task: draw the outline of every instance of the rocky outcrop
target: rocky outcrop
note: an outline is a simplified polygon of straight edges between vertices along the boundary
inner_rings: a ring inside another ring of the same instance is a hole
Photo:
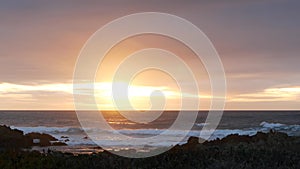
[[[44,146],[61,145],[67,145],[64,143],[60,143],[56,142],[59,141],[54,137],[48,134],[34,133],[28,133],[30,134],[26,134],[25,137],[28,137],[31,141],[32,139],[31,145],[34,146]]]
[[[267,169],[284,168],[300,168],[300,137],[289,136],[284,133],[272,132],[266,133],[258,133],[252,136],[230,135],[222,139],[218,139],[200,144],[198,137],[190,137],[185,145],[177,145],[170,150],[162,154],[148,158],[134,159],[126,158],[115,155],[107,151],[98,154],[94,153],[90,155],[75,155],[68,153],[57,152],[48,150],[47,154],[34,151],[30,152],[26,151],[0,152],[0,168],[16,168],[20,169],[51,168],[59,169],[72,168],[89,169],[108,168],[137,168],[141,169],[160,168],[166,168],[175,169],[188,168],[192,169],[197,168],[220,169],[229,168],[235,169],[242,168],[252,169],[261,168]],[[124,153],[134,153],[132,150],[124,151]],[[20,136],[19,131],[14,131],[17,136]]]
[[[11,129],[10,127],[6,126],[0,126],[0,150],[7,149],[13,149],[26,148],[30,146],[31,142],[28,138],[23,135],[23,131],[22,131],[15,129]]]
[[[44,146],[63,145],[67,145],[64,143],[59,143],[57,139],[52,136],[47,134],[35,133],[31,133],[24,135],[23,131],[15,129],[11,129],[10,127],[6,126],[0,126],[0,150],[13,149],[29,148],[32,146]]]

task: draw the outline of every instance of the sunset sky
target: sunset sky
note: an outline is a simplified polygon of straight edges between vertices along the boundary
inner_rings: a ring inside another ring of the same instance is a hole
[[[134,0],[90,1],[69,0],[59,1],[19,0],[15,1],[0,1],[0,105],[1,110],[28,110],[49,109],[69,110],[73,109],[72,83],[73,73],[78,55],[81,49],[90,36],[105,24],[113,20],[126,15],[139,12],[160,12],[173,14],[188,20],[201,29],[213,43],[223,63],[227,81],[227,90],[226,109],[300,109],[300,46],[300,2],[296,0],[260,0],[248,1],[234,0],[226,2],[220,0],[211,2],[207,1],[189,0],[185,1],[173,0],[132,1]],[[210,90],[207,74],[199,61],[198,65],[193,59],[192,53],[178,42],[168,38],[148,35],[148,36],[131,38],[115,47],[108,56],[97,76],[97,98],[102,109],[113,109],[111,102],[104,99],[110,95],[110,77],[113,69],[121,61],[121,57],[134,51],[148,47],[160,47],[178,54],[198,73],[197,80],[200,84],[200,93],[184,94],[189,100],[198,97],[202,99],[200,109],[208,109]],[[132,99],[136,107],[142,109],[147,108],[147,96],[153,90],[164,90],[170,100],[168,109],[178,109],[178,89],[175,82],[170,78],[160,72],[151,71],[137,77],[131,89]]]

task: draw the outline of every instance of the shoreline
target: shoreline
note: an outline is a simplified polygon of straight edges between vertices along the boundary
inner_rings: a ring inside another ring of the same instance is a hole
[[[46,168],[53,169],[78,168],[82,169],[111,168],[201,168],[263,168],[267,169],[282,168],[300,168],[300,136],[289,136],[285,133],[271,131],[267,133],[259,132],[252,136],[233,134],[221,139],[218,139],[200,144],[197,137],[189,137],[187,143],[175,146],[169,150],[161,154],[152,157],[135,159],[118,156],[107,151],[99,149],[99,152],[93,152],[89,154],[75,154],[50,150],[41,152],[34,149],[31,151],[23,151],[23,146],[16,144],[8,144],[8,143],[15,143],[19,138],[21,132],[16,130],[6,130],[9,128],[1,126],[0,133],[4,130],[13,136],[17,136],[16,138],[1,134],[0,137],[1,141],[0,150],[0,168],[16,168],[23,169]],[[122,150],[122,153],[138,153],[130,149],[128,150]],[[2,144],[5,139],[11,141],[6,144]],[[40,146],[46,150],[47,146]]]
[[[86,136],[82,139],[86,141],[87,144],[75,144],[72,142],[70,142],[71,138],[69,135],[66,135],[58,137],[54,135],[48,133],[46,134],[42,132],[35,131],[31,133],[32,132],[25,132],[15,127],[10,128],[10,127],[0,125],[0,131],[1,133],[1,128],[5,127],[13,131],[17,131],[25,136],[33,134],[35,136],[39,137],[43,136],[45,139],[43,145],[39,145],[33,144],[29,145],[33,148],[27,150],[34,150],[38,151],[42,153],[48,151],[48,149],[51,151],[59,151],[64,153],[81,154],[91,154],[105,151],[100,146],[95,143]],[[142,146],[125,144],[127,145],[120,144],[116,145],[109,145],[112,147],[106,147],[106,150],[113,151],[125,151],[127,150],[141,152],[148,152],[154,150],[158,148],[167,148],[171,147],[176,144],[169,144],[163,143],[167,145],[150,145]],[[240,137],[251,137],[257,135],[257,133],[267,133],[270,131],[282,132],[282,131],[270,129],[268,130],[251,130],[251,132],[246,130],[240,130],[244,132],[229,132],[222,137],[216,137],[205,142],[213,142],[217,140],[222,140],[232,135],[237,135]],[[177,144],[182,145],[187,143],[189,137],[197,137],[197,134],[192,134],[188,136],[187,135],[186,139]],[[282,128],[282,124],[270,123],[266,123],[267,126],[271,125],[272,126],[278,126]],[[283,132],[285,134],[292,137],[296,137],[300,135],[291,135],[287,132]],[[219,132],[226,133],[226,130],[219,130],[221,131],[216,130],[217,134]],[[33,141],[33,137],[31,141]],[[28,142],[28,140],[25,141]]]

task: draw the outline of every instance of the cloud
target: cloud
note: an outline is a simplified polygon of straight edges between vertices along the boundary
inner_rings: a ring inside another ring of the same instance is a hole
[[[5,83],[0,83],[0,97],[2,100],[2,104],[0,105],[0,109],[19,109],[26,107],[31,107],[28,109],[72,109],[73,105],[73,93],[84,99],[87,95],[91,95],[95,96],[98,107],[105,109],[115,109],[112,95],[112,84],[109,82],[99,82],[94,84],[75,84],[74,86],[75,90],[73,92],[73,84],[71,83],[36,84],[26,85],[21,84]],[[187,93],[181,93],[177,89],[172,89],[166,86],[152,86],[130,85],[128,89],[128,98],[119,97],[114,99],[122,100],[127,99],[133,104],[141,109],[148,107],[149,101],[152,95],[156,100],[160,98],[167,99],[170,105],[175,103],[179,104],[178,102],[182,97],[186,99],[209,99],[209,95],[202,95]],[[129,85],[121,82],[116,85],[121,85],[126,87]],[[153,91],[160,91],[162,95],[158,95]],[[172,109],[172,106],[167,108]],[[16,107],[21,106],[20,108]]]
[[[161,1],[157,0],[144,2],[137,1],[96,1],[83,3],[79,0],[71,1],[53,1],[49,2],[32,0],[25,1],[2,1],[0,8],[0,19],[1,23],[0,36],[0,73],[1,81],[6,82],[0,84],[0,96],[2,101],[0,108],[4,107],[13,109],[17,106],[22,106],[29,109],[33,106],[45,104],[44,108],[50,109],[65,104],[69,104],[72,97],[72,84],[67,83],[71,81],[76,58],[82,46],[92,33],[108,22],[119,17],[136,12],[157,11],[174,14],[189,20],[201,29],[212,41],[221,57],[228,79],[228,85],[230,97],[229,101],[237,103],[242,102],[251,102],[292,101],[297,100],[297,91],[285,91],[281,88],[271,88],[270,86],[286,85],[298,87],[300,83],[299,50],[300,37],[299,1],[289,0],[243,1],[235,0],[230,2],[216,1],[211,2],[191,0],[187,1]],[[177,97],[177,93],[170,89],[166,89],[165,93],[173,98]],[[185,97],[200,97],[196,95],[185,94]],[[209,99],[209,95],[200,95],[201,97]],[[147,88],[140,88],[141,90],[150,92]],[[110,95],[105,89],[102,94]],[[234,105],[237,110],[239,105]],[[37,84],[23,85],[29,83]],[[267,104],[264,108],[270,107]],[[47,108],[47,104],[52,106]]]
[[[269,102],[288,101],[300,101],[300,86],[294,86],[290,87],[274,88],[269,88],[265,89],[262,91],[254,93],[240,94],[233,97],[228,101],[233,102]]]
[[[60,83],[54,84],[50,84],[32,85],[24,85],[8,83],[1,83],[0,86],[0,94],[18,93],[27,92],[29,93],[35,91],[40,91],[57,92],[61,92],[72,93],[72,85],[70,84],[64,84]]]

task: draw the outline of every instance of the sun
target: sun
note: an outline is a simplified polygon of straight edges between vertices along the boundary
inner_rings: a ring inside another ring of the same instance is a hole
[[[155,99],[173,99],[180,96],[180,93],[169,88],[165,86],[152,86],[138,85],[130,84],[123,82],[116,82],[113,84],[112,82],[103,82],[101,83],[96,83],[94,86],[94,92],[98,108],[101,109],[109,109],[113,110],[117,109],[132,110],[130,109],[141,110],[149,110],[151,107],[151,97],[155,97]],[[128,94],[126,98],[124,95],[120,95],[116,98],[113,97],[112,86],[114,85],[114,88],[117,92],[124,89],[124,88],[128,88]],[[118,106],[114,105],[118,102]],[[129,100],[130,105],[127,104]]]

